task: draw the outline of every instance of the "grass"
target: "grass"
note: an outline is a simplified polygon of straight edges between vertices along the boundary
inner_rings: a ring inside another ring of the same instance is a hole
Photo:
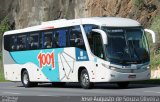
[[[6,80],[4,78],[3,74],[0,74],[0,82],[5,82]]]
[[[5,81],[4,76],[2,64],[2,58],[0,56],[0,82],[4,82]]]

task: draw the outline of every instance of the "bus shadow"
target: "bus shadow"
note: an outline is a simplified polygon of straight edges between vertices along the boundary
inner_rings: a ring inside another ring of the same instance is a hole
[[[94,88],[97,89],[113,89],[111,90],[116,89],[114,90],[120,89],[118,90],[124,89],[122,90],[129,89],[139,89],[148,88],[155,87],[159,87],[160,85],[156,85],[146,84],[128,84],[130,85],[126,88],[119,88],[117,84],[109,84],[105,83],[107,84],[96,84]]]
[[[118,84],[106,83],[98,83],[94,84],[93,90],[94,89],[108,89],[109,91],[109,89],[113,90],[122,89],[137,89],[146,88],[155,87],[159,87],[160,85],[160,84],[129,84],[128,88],[120,88],[116,85]],[[33,88],[59,88],[74,89],[83,89],[79,83],[66,83],[66,85],[64,86],[54,86],[50,83],[43,83],[39,84],[39,85],[35,87],[30,87]],[[24,87],[21,85],[19,86],[17,87]]]

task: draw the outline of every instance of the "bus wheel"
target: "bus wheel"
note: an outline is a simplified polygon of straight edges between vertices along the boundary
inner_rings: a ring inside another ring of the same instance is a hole
[[[93,87],[93,83],[91,83],[89,77],[88,73],[86,69],[83,69],[80,76],[80,83],[83,88],[88,89],[89,89]]]
[[[129,82],[118,82],[117,84],[119,88],[128,88]]]
[[[22,72],[22,76],[21,80],[24,87],[26,88],[30,87],[37,86],[38,83],[36,83],[30,82],[29,78],[29,74],[28,74],[27,70],[26,70]]]

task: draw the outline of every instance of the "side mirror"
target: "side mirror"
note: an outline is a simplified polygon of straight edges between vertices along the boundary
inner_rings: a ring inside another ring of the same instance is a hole
[[[108,44],[107,35],[103,30],[97,29],[92,29],[92,32],[94,32],[98,33],[102,36],[103,44]]]
[[[149,29],[144,29],[144,31],[151,34],[153,43],[157,42],[156,41],[156,36],[155,32]]]

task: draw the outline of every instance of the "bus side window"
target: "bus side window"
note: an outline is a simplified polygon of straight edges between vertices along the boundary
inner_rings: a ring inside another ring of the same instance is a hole
[[[4,49],[8,51],[15,51],[16,49],[17,40],[15,35],[8,35],[4,36]]]
[[[58,47],[56,48],[61,47],[66,47],[67,45],[67,30],[65,29],[60,29],[56,31],[53,37],[54,46]]]
[[[93,43],[93,39],[91,31],[87,36],[87,37],[88,40],[92,53],[94,48]]]
[[[100,29],[100,27],[96,25],[90,24],[87,24],[83,25],[85,31],[88,37],[88,34],[90,34],[93,28],[94,29]]]
[[[12,37],[8,40],[10,40],[10,44],[8,45],[10,45],[10,49],[8,50],[13,51],[17,50],[16,49],[17,44],[17,40],[16,36],[10,36]]]
[[[66,33],[65,29],[61,29],[63,30],[59,30],[59,37],[58,42],[60,47],[66,47]]]
[[[51,32],[47,31],[49,32],[44,32],[44,48],[52,48],[53,45],[52,40],[52,32],[50,31]]]
[[[29,37],[29,49],[38,49],[39,47],[39,33],[31,33]]]
[[[59,37],[59,33],[57,32],[55,32],[53,36],[53,40],[55,48],[59,48],[59,42],[58,41]]]
[[[75,47],[76,45],[75,41],[76,37],[76,33],[74,32],[70,32],[70,45],[71,47]]]
[[[70,46],[73,47],[77,47],[85,50],[85,46],[82,34],[80,27],[81,26],[76,26],[71,28],[70,37]]]
[[[99,29],[101,28],[97,25],[90,24],[87,24],[83,25],[85,32],[87,36],[87,38],[89,42],[90,48],[93,49],[93,39],[91,35],[92,31],[92,29]]]
[[[26,35],[18,35],[17,38],[17,44],[16,49],[19,50],[26,50],[26,44],[27,46],[26,41]]]

